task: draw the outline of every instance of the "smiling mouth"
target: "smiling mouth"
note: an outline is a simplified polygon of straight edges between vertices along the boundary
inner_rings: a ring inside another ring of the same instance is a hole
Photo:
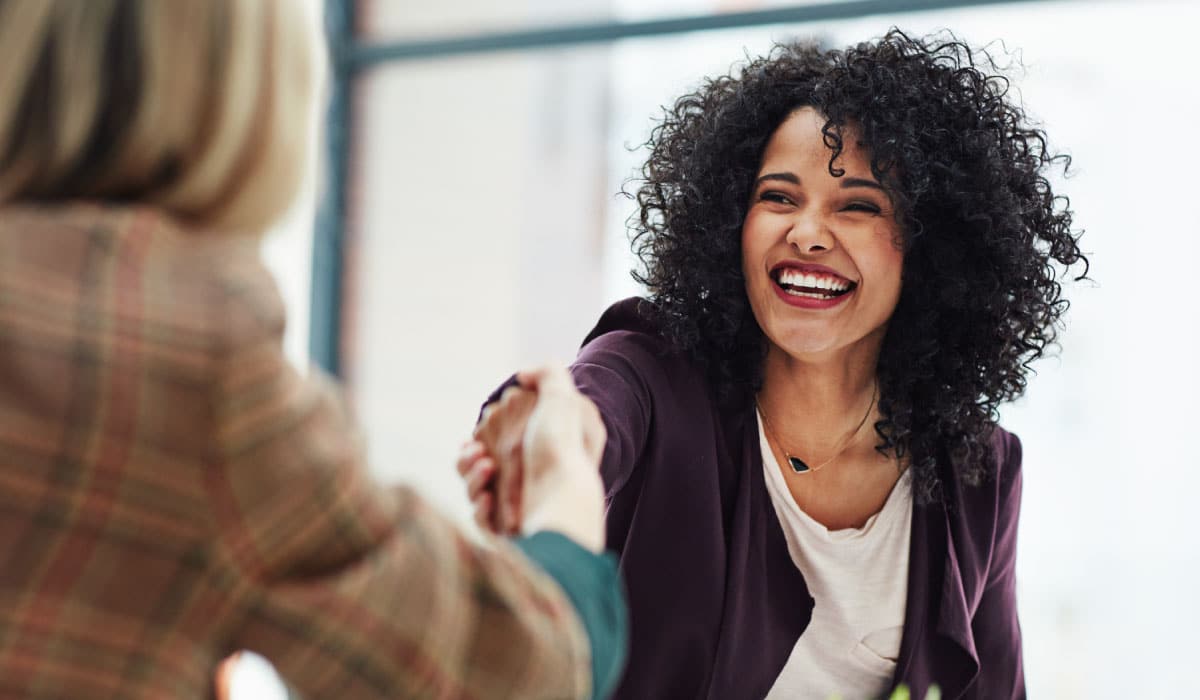
[[[791,269],[784,268],[774,271],[771,275],[774,282],[789,295],[806,298],[826,300],[843,296],[854,290],[858,284],[854,282],[834,275],[806,273]]]

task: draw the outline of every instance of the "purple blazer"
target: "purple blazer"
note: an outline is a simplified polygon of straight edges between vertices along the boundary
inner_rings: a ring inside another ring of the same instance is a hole
[[[637,313],[638,299],[629,299],[610,307],[587,338],[572,371],[579,388],[598,405],[609,433],[601,468],[608,495],[607,533],[609,545],[619,556],[629,595],[631,645],[626,675],[614,697],[633,699],[761,699],[770,689],[811,617],[814,602],[791,557],[764,483],[757,425],[752,400],[732,405],[716,401],[703,374],[693,363],[673,352],[648,321]],[[1021,485],[1021,448],[1017,437],[997,428],[993,442],[1000,473],[980,487],[967,487],[945,473],[945,503],[914,507],[906,615],[895,683],[906,683],[920,699],[931,684],[940,685],[943,698],[1024,698],[1020,633],[1014,594],[1014,560]]]

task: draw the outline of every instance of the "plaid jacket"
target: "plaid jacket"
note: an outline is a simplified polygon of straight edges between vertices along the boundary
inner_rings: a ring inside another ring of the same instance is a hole
[[[211,691],[212,669],[221,657],[241,647],[263,653],[305,698],[523,698],[587,696],[591,685],[589,646],[579,619],[560,588],[507,544],[475,546],[407,489],[381,490],[367,478],[361,451],[330,387],[290,370],[281,349],[284,312],[272,280],[258,260],[257,241],[186,233],[150,209],[74,205],[66,208],[6,207],[0,215],[0,698],[200,698]]]

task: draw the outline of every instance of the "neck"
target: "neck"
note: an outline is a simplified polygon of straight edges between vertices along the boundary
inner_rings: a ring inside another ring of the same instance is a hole
[[[764,382],[758,397],[759,406],[768,416],[784,443],[807,445],[818,453],[831,448],[861,421],[875,390],[878,347],[852,350],[821,358],[803,358],[792,356],[772,344],[764,363]],[[867,421],[874,422],[875,416],[868,416]],[[870,411],[877,415],[877,408]]]

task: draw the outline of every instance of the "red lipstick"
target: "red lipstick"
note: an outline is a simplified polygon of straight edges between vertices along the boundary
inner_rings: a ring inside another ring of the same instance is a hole
[[[793,307],[818,310],[834,308],[845,302],[857,288],[857,283],[833,269],[823,265],[803,263],[789,260],[781,262],[771,268],[770,275],[773,289],[781,301]]]

